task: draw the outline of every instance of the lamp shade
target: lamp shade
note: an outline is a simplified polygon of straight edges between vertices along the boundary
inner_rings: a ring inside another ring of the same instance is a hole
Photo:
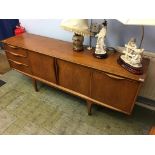
[[[85,36],[83,35],[90,35],[89,27],[88,24],[88,20],[86,19],[64,19],[61,23],[61,27],[66,30],[69,31],[73,32],[77,34]]]
[[[126,25],[149,25],[152,26],[150,25],[155,25],[155,19],[118,19],[119,21]]]

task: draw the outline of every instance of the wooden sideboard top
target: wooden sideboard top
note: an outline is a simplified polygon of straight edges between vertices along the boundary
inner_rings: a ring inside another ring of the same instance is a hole
[[[143,82],[146,76],[147,69],[149,64],[149,59],[145,58],[143,61],[144,70],[144,74],[142,75],[136,75],[131,73],[127,71],[118,64],[117,65],[117,60],[120,55],[118,52],[110,54],[107,59],[98,59],[94,57],[93,58],[92,51],[85,50],[82,52],[76,52],[72,50],[72,43],[55,39],[50,38],[32,34],[27,33],[23,33],[23,34],[16,36],[12,37],[2,41],[4,43],[15,46],[32,51],[33,51],[47,55],[61,59],[71,62],[83,65],[84,66],[92,68],[109,73],[123,77],[134,80]]]

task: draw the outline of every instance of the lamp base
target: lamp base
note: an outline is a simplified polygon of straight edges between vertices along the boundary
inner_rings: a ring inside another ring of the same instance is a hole
[[[119,57],[118,61],[117,59],[118,64],[122,66],[124,68],[130,72],[134,74],[140,75],[143,74],[143,67],[134,67],[128,64],[124,61],[120,58],[122,57]]]
[[[107,58],[108,54],[107,56],[107,53],[103,54],[99,54],[93,53],[94,57],[99,58],[97,59],[102,59]]]
[[[81,35],[74,33],[72,40],[73,40],[73,50],[77,52],[83,51],[84,49],[83,45],[84,37]]]

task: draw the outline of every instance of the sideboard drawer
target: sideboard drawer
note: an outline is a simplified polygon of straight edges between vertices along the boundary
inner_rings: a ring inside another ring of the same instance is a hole
[[[29,65],[25,64],[15,61],[8,59],[9,62],[11,67],[18,70],[26,73],[31,74],[31,71]]]
[[[23,57],[27,57],[28,54],[27,51],[21,48],[15,46],[9,45],[4,44],[4,49],[9,52],[10,52],[15,55],[17,55]]]
[[[128,79],[113,75],[102,72],[96,71],[93,72],[92,85],[92,98],[103,103],[111,106],[122,111],[127,112],[125,113],[130,113],[132,110],[135,98],[137,94],[139,87],[139,82],[132,80],[128,80]]]
[[[28,61],[27,57],[25,56],[14,53],[10,52],[11,51],[6,51],[7,58],[11,60],[12,60],[23,63],[23,64],[27,64],[28,65],[29,64]]]

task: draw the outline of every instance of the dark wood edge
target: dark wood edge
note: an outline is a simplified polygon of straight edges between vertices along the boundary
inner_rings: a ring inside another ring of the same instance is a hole
[[[55,59],[54,57],[54,69],[56,80],[56,84],[59,85],[59,67],[57,61],[56,57]]]

